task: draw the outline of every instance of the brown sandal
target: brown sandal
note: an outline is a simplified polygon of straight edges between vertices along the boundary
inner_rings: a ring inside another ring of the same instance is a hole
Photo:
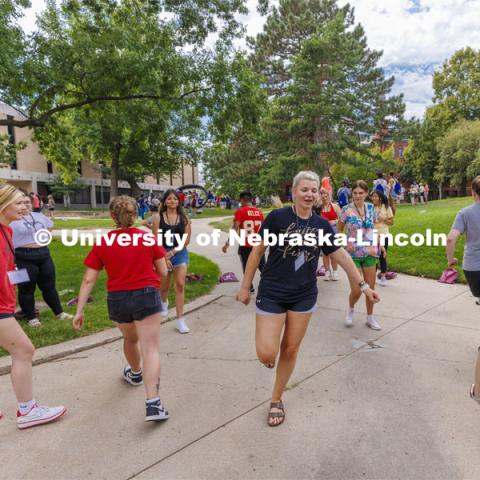
[[[268,425],[272,427],[278,426],[282,424],[284,422],[285,418],[285,414],[283,402],[280,400],[281,401],[271,402],[270,406],[270,410],[268,414]],[[280,422],[276,423],[271,423],[271,420],[275,418],[280,418],[281,420]],[[272,412],[271,409],[274,408],[281,410],[281,412]]]

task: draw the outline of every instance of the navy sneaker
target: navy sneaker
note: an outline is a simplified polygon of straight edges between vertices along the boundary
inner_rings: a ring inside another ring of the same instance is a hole
[[[143,376],[141,371],[139,374],[134,374],[131,367],[127,365],[124,369],[123,373],[123,377],[125,381],[134,386],[139,386],[143,384]]]
[[[160,421],[168,419],[169,417],[168,411],[162,406],[160,399],[154,401],[146,403],[146,414],[145,421]]]

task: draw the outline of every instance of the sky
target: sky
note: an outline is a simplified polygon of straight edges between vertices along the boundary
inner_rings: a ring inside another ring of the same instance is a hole
[[[480,50],[480,0],[349,0],[350,5],[354,7],[356,23],[361,23],[365,30],[370,48],[384,52],[380,65],[384,68],[387,75],[395,75],[396,81],[392,93],[396,94],[403,93],[406,106],[406,117],[422,117],[433,96],[432,85],[432,73],[436,70],[456,51],[467,46]],[[262,30],[265,19],[256,12],[257,0],[247,0],[249,14],[240,18],[247,27],[247,35],[254,36]],[[32,0],[32,7],[21,21],[22,26],[29,32],[35,28],[35,14],[41,11],[45,4],[45,0]],[[344,5],[347,0],[338,0],[339,5]]]

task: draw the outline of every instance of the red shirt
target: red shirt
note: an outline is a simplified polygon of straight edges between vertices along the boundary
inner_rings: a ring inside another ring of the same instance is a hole
[[[12,231],[10,227],[1,225],[0,238],[0,313],[14,313],[16,306],[16,290],[15,285],[12,285],[6,273],[15,269],[14,255],[12,252],[11,248],[13,248]]]
[[[258,233],[261,225],[264,220],[264,217],[262,213],[258,208],[250,206],[244,206],[246,207],[241,207],[235,212],[234,221],[238,223],[240,230],[245,230],[247,235],[254,233]],[[251,247],[251,244],[247,240],[244,246]]]
[[[324,212],[323,210],[320,211],[320,215],[324,218],[329,221],[333,221],[338,219],[337,213],[336,212],[334,208],[332,203],[330,203],[330,207],[328,212]]]
[[[185,195],[184,193],[180,191],[181,192],[177,192],[179,199],[181,205],[183,206],[185,199]]]
[[[164,257],[166,253],[164,248],[156,244],[153,246],[146,246],[142,244],[142,237],[147,233],[137,228],[132,227],[125,229],[119,229],[108,232],[107,235],[110,238],[115,235],[117,237],[111,246],[105,244],[103,239],[100,246],[95,244],[83,263],[88,267],[97,270],[101,270],[105,267],[107,274],[107,289],[109,292],[116,291],[135,290],[150,286],[160,287],[160,281],[158,275],[154,267],[153,261]],[[127,233],[132,239],[132,244],[128,246],[119,245],[117,236],[121,233]],[[138,246],[133,244],[134,239],[133,234],[139,234],[138,241]]]

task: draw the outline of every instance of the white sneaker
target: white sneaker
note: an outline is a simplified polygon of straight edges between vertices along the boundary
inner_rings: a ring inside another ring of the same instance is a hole
[[[52,407],[40,406],[37,404],[31,409],[29,413],[23,415],[17,410],[17,427],[20,429],[24,429],[48,423],[55,420],[60,417],[66,412],[66,408],[63,406]]]
[[[326,270],[325,272],[324,281],[330,281],[331,279],[331,274],[330,270]]]
[[[381,326],[380,325],[373,316],[367,316],[367,320],[366,325],[373,330],[377,330],[377,331],[381,330]]]
[[[176,318],[175,325],[176,328],[180,333],[185,334],[190,332],[190,330],[185,321],[184,317],[181,317],[177,319]]]
[[[339,276],[338,271],[333,270],[331,276],[331,281],[337,281],[339,280]]]
[[[385,276],[381,276],[379,281],[379,285],[383,287],[386,287],[387,285],[387,280]]]
[[[353,323],[354,311],[354,309],[349,308],[349,309],[347,312],[345,320],[345,326],[348,327],[352,327]]]
[[[36,328],[41,326],[42,325],[38,318],[35,318],[28,321],[28,325],[33,328]]]
[[[167,318],[168,316],[168,300],[165,302],[161,302],[161,315],[163,318]]]
[[[57,314],[57,319],[62,320],[71,320],[75,317],[74,316],[65,312],[63,312],[58,315]]]

